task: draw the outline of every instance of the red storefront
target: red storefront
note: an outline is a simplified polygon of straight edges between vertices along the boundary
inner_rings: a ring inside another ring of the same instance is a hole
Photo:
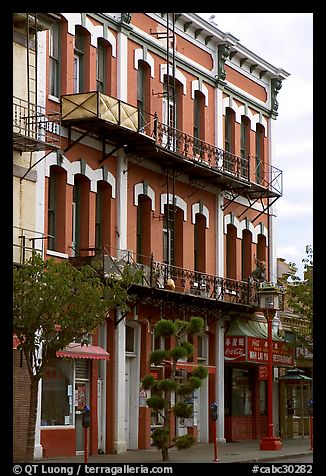
[[[225,437],[227,441],[235,441],[249,439],[258,439],[266,434],[267,414],[267,367],[268,357],[267,324],[260,318],[251,320],[239,319],[232,323],[225,336],[224,348],[225,370]],[[293,349],[274,331],[273,338],[273,363],[275,367],[292,367],[294,362],[293,357]],[[278,422],[274,428],[278,431]],[[275,392],[275,398],[277,398],[278,392]]]

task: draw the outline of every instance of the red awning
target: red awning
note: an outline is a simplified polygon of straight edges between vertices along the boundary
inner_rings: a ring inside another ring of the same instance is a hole
[[[110,360],[110,354],[106,351],[102,347],[94,345],[85,345],[81,346],[81,344],[75,343],[71,343],[61,351],[57,351],[56,354],[57,357],[80,358],[102,360]]]

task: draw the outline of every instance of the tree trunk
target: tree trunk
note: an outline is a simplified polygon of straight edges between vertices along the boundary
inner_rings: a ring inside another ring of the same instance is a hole
[[[162,448],[162,460],[165,461],[169,461],[169,458],[168,449],[169,448],[166,447]]]
[[[38,385],[39,379],[32,376],[30,383],[30,395],[29,416],[28,421],[27,436],[25,456],[25,463],[33,462],[34,458],[35,434],[35,432],[37,409]]]

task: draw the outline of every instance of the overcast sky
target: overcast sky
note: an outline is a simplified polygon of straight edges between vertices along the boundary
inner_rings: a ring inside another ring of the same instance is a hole
[[[302,259],[306,257],[305,251],[306,245],[313,245],[313,193],[312,189],[313,175],[313,13],[199,13],[206,21],[211,15],[215,15],[214,21],[223,33],[229,32],[239,39],[241,44],[276,67],[282,68],[291,75],[284,81],[277,97],[279,105],[277,119],[273,123],[273,165],[283,171],[283,196],[275,202],[275,210],[277,215],[275,236],[277,257],[283,258],[288,262],[295,262],[299,270],[298,275],[302,277]]]

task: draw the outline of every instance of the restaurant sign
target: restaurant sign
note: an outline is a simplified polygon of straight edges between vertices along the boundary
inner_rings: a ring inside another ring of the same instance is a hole
[[[224,356],[226,361],[248,362],[251,363],[266,364],[268,361],[268,341],[267,339],[248,336],[225,336]],[[293,355],[293,349],[287,345],[284,341],[273,341],[273,364],[276,366],[293,366],[294,362]]]

